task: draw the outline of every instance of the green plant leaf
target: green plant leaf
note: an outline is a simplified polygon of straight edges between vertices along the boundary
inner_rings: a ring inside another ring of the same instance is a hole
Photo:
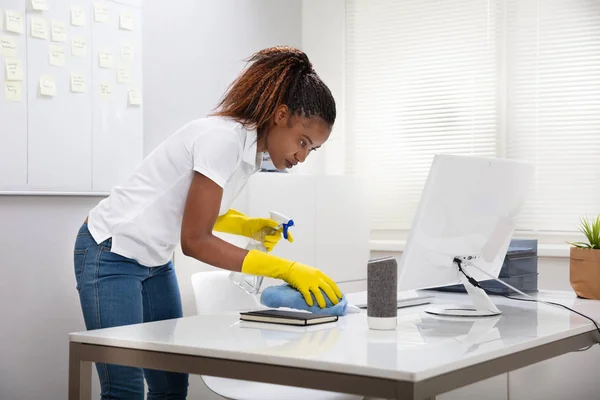
[[[590,248],[590,245],[588,243],[582,242],[566,242],[569,244],[576,247],[581,248]]]
[[[591,221],[586,218],[580,218],[580,224],[579,231],[585,236],[588,241],[585,246],[583,242],[576,242],[572,245],[579,247],[585,247],[594,249],[600,249],[600,213],[596,218],[591,220]]]
[[[597,246],[599,242],[599,235],[600,229],[599,225],[600,221],[597,217],[595,221],[590,222],[590,226],[589,230],[590,236],[588,237],[591,247],[593,248]]]

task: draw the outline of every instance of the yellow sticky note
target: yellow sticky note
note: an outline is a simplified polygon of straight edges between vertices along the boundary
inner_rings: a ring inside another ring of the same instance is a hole
[[[101,98],[107,100],[112,98],[113,93],[111,85],[106,83],[101,83],[100,86],[100,90]]]
[[[23,68],[22,63],[20,59],[5,59],[5,76],[7,81],[23,81]]]
[[[107,5],[103,2],[95,2],[94,5],[94,21],[99,23],[108,24],[109,22],[109,13]]]
[[[52,21],[51,24],[51,40],[54,42],[65,42],[67,38],[67,35],[66,24],[62,22],[56,21]]]
[[[85,76],[81,74],[71,73],[70,76],[70,88],[71,92],[78,93],[84,93],[86,88],[86,83]]]
[[[119,27],[124,30],[127,30],[132,31],[133,29],[133,16],[130,12],[126,11],[122,11],[119,16]]]
[[[14,38],[8,37],[0,36],[0,56],[9,57],[16,57],[17,55],[17,42]]]
[[[85,39],[84,38],[74,37],[73,39],[72,37],[72,42],[71,51],[73,56],[80,57],[85,57],[87,53],[87,44]]]
[[[76,6],[71,6],[71,25],[82,27],[80,26],[85,26],[86,23],[85,18],[85,11],[82,7]]]
[[[5,29],[10,32],[21,34],[24,30],[24,18],[22,13],[18,11],[6,10],[6,20]]]
[[[5,100],[18,102],[22,101],[22,83],[15,81],[6,81],[4,84],[4,94]]]
[[[47,40],[47,22],[45,18],[33,16],[31,18],[31,37]]]
[[[54,77],[49,75],[41,75],[39,79],[39,84],[40,94],[44,96],[52,97],[56,96],[56,82]]]
[[[134,49],[132,44],[126,42],[121,44],[121,53],[122,59],[128,61],[132,61],[134,56]]]
[[[99,67],[102,68],[112,68],[113,66],[113,53],[110,51],[108,51],[104,50],[106,51],[101,51],[99,54]]]
[[[130,81],[130,71],[129,67],[125,66],[119,66],[117,70],[117,82],[120,83],[129,83]]]
[[[49,61],[50,65],[55,66],[64,66],[66,65],[65,56],[65,51],[64,47],[57,45],[50,45],[49,48]]]
[[[32,0],[30,1],[32,9],[38,11],[43,11],[48,10],[48,7],[47,0]]]
[[[131,106],[140,106],[142,102],[141,93],[137,90],[129,90],[128,93],[128,104]]]

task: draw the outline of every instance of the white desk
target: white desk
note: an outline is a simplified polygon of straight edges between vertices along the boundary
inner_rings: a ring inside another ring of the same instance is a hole
[[[536,303],[514,301],[494,296],[494,300],[503,313],[500,317],[476,320],[458,319],[441,319],[424,313],[426,306],[400,309],[397,331],[375,331],[367,329],[366,312],[345,316],[335,323],[307,328],[240,322],[237,314],[202,315],[178,319],[70,334],[69,399],[90,399],[91,361],[249,380],[395,399],[425,399],[509,371],[588,346],[599,339],[591,321],[565,310]],[[573,294],[565,292],[543,292],[537,297],[567,305],[598,320],[600,316],[600,302],[577,299]],[[467,302],[465,295],[436,293],[435,304]]]

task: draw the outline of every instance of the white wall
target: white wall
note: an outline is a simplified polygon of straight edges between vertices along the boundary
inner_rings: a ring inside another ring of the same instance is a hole
[[[308,162],[295,168],[298,173],[309,173],[344,174],[345,160],[345,91],[344,87],[345,51],[345,0],[302,0],[302,48],[308,55],[316,72],[331,91],[336,101],[337,118],[329,141],[319,151],[312,154]]]
[[[73,270],[73,256],[72,252],[75,236],[89,209],[95,205],[99,198],[30,196],[0,196],[0,362],[0,400],[65,399],[67,391],[68,349],[68,333],[85,329],[80,309]]]

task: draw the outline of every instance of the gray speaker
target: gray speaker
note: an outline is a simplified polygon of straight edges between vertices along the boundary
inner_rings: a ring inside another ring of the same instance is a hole
[[[368,261],[367,272],[367,321],[370,329],[383,330],[389,330],[396,329],[397,321],[397,285],[398,267],[395,258],[391,257],[383,257]]]

